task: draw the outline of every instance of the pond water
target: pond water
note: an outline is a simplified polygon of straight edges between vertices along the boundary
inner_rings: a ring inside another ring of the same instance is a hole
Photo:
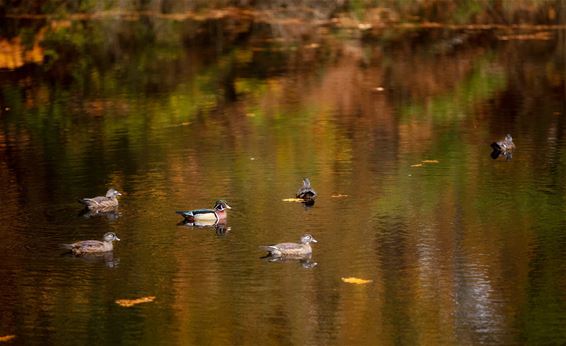
[[[0,278],[0,335],[15,335],[14,344],[349,345],[439,345],[566,344],[566,139],[564,31],[552,31],[545,40],[498,39],[486,33],[398,28],[376,39],[325,30],[307,40],[264,35],[215,39],[185,39],[182,23],[109,21],[63,23],[41,39],[42,63],[0,70]],[[261,245],[297,240],[307,231],[317,239],[310,262],[264,260]],[[180,226],[176,209],[210,208],[216,199],[225,199],[231,206],[225,228]],[[110,255],[89,258],[64,255],[59,244],[100,237],[110,230],[121,238]],[[82,215],[78,198],[102,195],[111,186],[123,193],[117,214]],[[490,158],[490,143],[512,133],[517,148],[510,160]],[[304,177],[309,177],[319,197],[313,207],[283,200],[294,197]],[[114,301],[155,296],[155,301],[125,308]],[[343,282],[347,276],[373,281],[359,285]]]

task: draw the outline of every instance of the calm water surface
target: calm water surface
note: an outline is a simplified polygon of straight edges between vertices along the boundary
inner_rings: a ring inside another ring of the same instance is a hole
[[[325,33],[308,42],[252,38],[241,44],[210,45],[129,32],[145,27],[143,22],[124,24],[110,41],[105,30],[117,23],[76,23],[43,41],[45,63],[0,70],[0,263],[0,335],[15,335],[15,344],[350,345],[442,345],[566,344],[566,136],[564,76],[564,32],[552,32],[550,41],[509,41],[476,38],[451,47],[453,33],[393,31],[387,40],[367,40]],[[318,239],[310,265],[296,261],[268,262],[258,246],[297,239],[307,231]],[[174,210],[211,207],[221,197],[232,206],[225,230],[182,226]],[[62,254],[59,244],[85,239],[98,239],[111,230],[122,239],[110,255],[78,259]],[[101,195],[111,186],[123,193],[118,214],[83,216],[77,198]],[[511,161],[491,159],[489,144],[508,133],[513,134],[517,148]],[[283,200],[294,196],[304,177],[309,177],[320,197],[312,208]],[[156,296],[156,301],[127,308],[117,305],[114,300]],[[343,276],[373,280],[364,286],[343,283]],[[87,43],[76,38],[88,34]]]

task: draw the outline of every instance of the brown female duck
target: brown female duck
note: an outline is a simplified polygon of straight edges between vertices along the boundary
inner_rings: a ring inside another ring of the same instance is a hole
[[[81,241],[70,244],[63,244],[62,246],[67,249],[77,256],[87,254],[108,252],[113,250],[113,241],[121,241],[114,232],[109,232],[104,234],[103,241],[93,240],[89,240]]]
[[[307,256],[312,254],[312,249],[310,243],[317,243],[317,241],[312,235],[308,234],[304,234],[301,238],[299,243],[281,243],[273,245],[261,246],[262,249],[268,251],[269,255],[275,257],[300,257]]]
[[[117,197],[118,196],[123,195],[112,187],[107,192],[105,196],[99,196],[91,198],[83,198],[78,201],[86,206],[85,207],[91,210],[108,210],[117,207],[119,203]]]

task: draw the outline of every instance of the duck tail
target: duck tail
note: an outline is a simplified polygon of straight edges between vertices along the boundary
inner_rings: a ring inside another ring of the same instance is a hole
[[[72,248],[72,244],[59,244],[59,247],[62,249],[71,250]]]
[[[177,211],[174,213],[181,215],[186,219],[191,219],[193,218],[193,214],[192,211]]]

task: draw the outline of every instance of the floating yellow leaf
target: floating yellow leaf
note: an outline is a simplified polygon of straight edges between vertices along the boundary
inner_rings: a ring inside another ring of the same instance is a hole
[[[155,300],[156,296],[148,296],[144,297],[135,299],[121,299],[114,301],[119,305],[125,307],[131,307],[138,304],[151,302]]]
[[[433,163],[435,164],[440,162],[437,160],[423,160],[422,163]]]
[[[17,336],[13,335],[6,335],[4,336],[0,336],[0,342],[7,342],[15,338]]]
[[[331,195],[332,198],[340,198],[349,197],[349,195],[345,194],[337,194],[335,195]]]
[[[300,198],[285,198],[287,199],[283,199],[282,201],[287,202],[303,202],[304,200]]]
[[[424,165],[422,164],[415,164],[411,165],[411,167],[421,167]]]
[[[372,280],[363,279],[352,277],[348,277],[346,278],[342,277],[341,280],[346,283],[359,284],[366,284],[372,282],[374,281]]]

